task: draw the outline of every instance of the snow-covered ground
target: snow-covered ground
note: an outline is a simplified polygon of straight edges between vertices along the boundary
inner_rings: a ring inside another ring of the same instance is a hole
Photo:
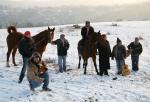
[[[80,33],[80,29],[73,29],[68,25],[60,26],[56,26],[55,36],[54,39],[57,39],[61,33],[66,34],[66,38],[70,41],[70,48],[68,52],[67,63],[67,68],[72,70],[65,73],[58,73],[57,58],[57,50],[55,45],[48,44],[46,51],[43,56],[43,60],[45,60],[48,62],[54,62],[52,63],[48,63],[49,72],[50,78],[50,82],[49,87],[53,90],[50,92],[41,92],[41,87],[37,88],[35,92],[30,92],[28,82],[25,77],[24,81],[20,84],[17,83],[19,75],[21,70],[22,64],[22,60],[20,55],[17,51],[16,62],[20,65],[16,67],[12,66],[12,61],[10,61],[11,66],[10,68],[6,67],[6,53],[7,49],[6,42],[6,37],[8,34],[6,29],[0,30],[0,102],[150,102],[150,54],[149,49],[150,51],[150,21],[144,22],[137,21],[139,22],[120,22],[116,23],[120,26],[111,26],[111,22],[97,23],[92,24],[95,30],[96,31],[100,30],[104,32],[109,32],[108,39],[111,45],[111,49],[115,45],[117,36],[121,39],[124,45],[127,46],[130,42],[134,40],[135,37],[141,37],[144,39],[140,41],[143,46],[144,51],[140,57],[140,69],[138,73],[131,73],[131,75],[125,77],[121,76],[115,75],[116,69],[115,61],[111,61],[111,68],[109,71],[110,76],[105,76],[101,77],[96,74],[91,60],[90,58],[87,70],[88,75],[83,75],[83,69],[77,69],[78,62],[77,43],[81,38]],[[33,35],[47,28],[48,27],[41,27],[37,28],[22,28],[17,30],[23,32],[27,30],[31,31]],[[131,70],[131,61],[129,56],[126,60],[126,62],[129,66]],[[111,80],[115,77],[117,77],[117,80]],[[97,63],[98,66],[98,60]]]

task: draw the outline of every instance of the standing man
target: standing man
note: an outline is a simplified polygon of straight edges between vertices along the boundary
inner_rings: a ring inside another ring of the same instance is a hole
[[[125,64],[126,53],[126,49],[124,45],[122,45],[122,41],[118,38],[117,39],[117,44],[113,47],[112,56],[112,61],[115,57],[116,61],[116,63],[118,71],[117,74],[122,74],[122,69]]]
[[[82,40],[82,44],[84,47],[84,43],[87,38],[92,34],[94,33],[94,29],[93,28],[90,24],[90,21],[86,21],[85,24],[85,25],[81,30]]]
[[[19,48],[19,52],[22,56],[23,60],[23,65],[20,75],[18,83],[21,83],[25,75],[26,69],[28,62],[28,61],[32,54],[35,49],[34,50],[33,43],[34,42],[32,38],[31,39],[31,35],[30,31],[26,31],[24,34],[24,37],[20,40],[18,50]]]
[[[106,75],[110,76],[108,74],[108,69],[110,69],[110,59],[109,59],[111,55],[111,51],[109,41],[107,39],[106,35],[104,34],[103,33],[102,38],[105,42],[102,44],[103,43],[98,43],[97,46],[99,54],[99,62],[100,76],[103,76],[103,74]]]
[[[58,59],[59,70],[62,74],[65,70],[66,72],[66,61],[67,51],[69,48],[69,44],[68,40],[65,39],[65,35],[63,34],[61,34],[60,37],[61,38],[51,42],[53,43],[51,44],[57,45],[57,49]]]
[[[132,42],[127,46],[128,48],[131,52],[132,68],[133,71],[138,71],[139,69],[139,64],[138,66],[139,60],[139,55],[141,54],[143,50],[142,46],[139,41],[139,39],[140,38],[136,37],[134,42]]]

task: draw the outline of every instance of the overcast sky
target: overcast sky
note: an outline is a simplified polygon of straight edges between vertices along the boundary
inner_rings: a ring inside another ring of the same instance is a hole
[[[108,5],[106,6],[111,5],[119,5],[132,4],[144,2],[148,1],[150,0],[0,0],[0,4],[7,4],[11,5],[11,3],[13,7],[14,3],[16,5],[23,5],[27,6],[28,5],[33,6],[31,5],[36,6],[55,6],[53,7],[58,6],[65,6],[63,5],[72,6],[78,6],[82,5],[87,6],[93,6]]]

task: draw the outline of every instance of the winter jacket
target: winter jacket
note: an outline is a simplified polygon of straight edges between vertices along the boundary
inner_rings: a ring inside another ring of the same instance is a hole
[[[41,65],[46,66],[44,62],[42,60],[38,65],[34,64],[30,59],[27,67],[27,78],[29,81],[32,80],[39,82],[42,82],[43,80],[44,79],[39,77],[41,73],[39,71],[39,67],[37,67]]]
[[[131,56],[140,55],[142,53],[143,49],[141,44],[140,43],[136,45],[134,42],[131,42],[127,47],[129,48],[127,49],[132,49]]]
[[[99,54],[99,64],[100,68],[110,69],[110,65],[109,58],[111,55],[111,49],[108,41],[107,40],[106,44],[103,45],[103,44],[98,43],[97,46]]]
[[[85,39],[89,36],[88,35],[95,33],[94,32],[93,26],[92,28],[90,25],[89,30],[87,35],[87,28],[84,26],[81,30],[81,34],[83,39]]]
[[[52,41],[52,45],[53,44],[57,45],[57,52],[58,56],[66,56],[67,55],[67,51],[69,48],[69,43],[65,38],[64,41],[64,46],[62,40],[60,39],[56,39],[58,40]]]
[[[124,60],[126,57],[126,50],[125,46],[121,45],[120,46],[116,45],[113,47],[112,56],[113,59],[115,57],[116,60]]]
[[[19,50],[19,53],[24,57],[29,57],[27,58],[31,57],[31,56],[35,49],[33,45],[33,41],[32,38],[29,38],[25,37],[21,39],[19,43],[19,48],[18,46]]]
[[[111,56],[111,50],[109,42],[107,40],[106,45],[101,45],[103,44],[98,43],[97,47],[99,52],[99,57],[103,59],[108,58]]]

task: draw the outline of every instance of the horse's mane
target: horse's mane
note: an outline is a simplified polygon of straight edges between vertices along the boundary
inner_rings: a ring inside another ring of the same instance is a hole
[[[99,33],[95,32],[89,36],[89,39],[91,43],[95,43],[97,40],[98,34]]]
[[[44,30],[39,33],[33,36],[33,38],[38,38],[44,35],[47,30]]]

